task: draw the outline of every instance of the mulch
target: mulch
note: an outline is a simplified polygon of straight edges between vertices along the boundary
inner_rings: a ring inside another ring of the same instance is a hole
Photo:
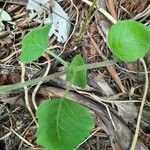
[[[78,90],[77,91],[71,90],[68,97],[73,99],[78,102],[80,98],[80,103],[88,108],[93,113],[95,120],[95,127],[93,131],[94,133],[83,143],[78,148],[78,150],[128,150],[131,144],[135,132],[136,122],[144,85],[144,71],[142,66],[139,61],[132,63],[126,63],[120,62],[111,67],[105,67],[88,70],[88,88],[82,91]],[[65,43],[59,43],[56,36],[49,37],[49,45],[52,46],[55,53],[60,54],[63,59],[70,62],[76,54],[81,53],[84,58],[86,63],[90,63],[101,62],[107,60],[112,59],[112,55],[105,41],[108,29],[111,25],[110,21],[96,9],[90,14],[89,19],[85,27],[81,40],[77,42],[82,22],[89,10],[89,6],[79,0],[74,1],[76,8],[72,6],[71,1],[64,0],[59,3],[68,14],[70,19],[71,24],[70,39]],[[22,3],[18,0],[9,1],[5,4],[3,0],[0,3],[0,7],[9,13],[12,18],[13,24],[4,21],[5,29],[0,32],[0,86],[13,84],[21,82],[21,74],[22,72],[19,60],[19,56],[21,47],[21,41],[24,35],[34,28],[43,25],[44,15],[41,15],[42,24],[35,21],[30,15],[29,17],[30,11],[26,10],[26,1]],[[0,150],[17,150],[43,149],[38,145],[36,143],[36,138],[35,134],[36,130],[36,125],[27,108],[26,108],[24,96],[24,89],[22,88],[6,93],[8,94],[0,94]],[[135,19],[150,27],[150,13],[142,15],[145,10],[150,9],[150,0],[98,0],[100,6],[111,14],[116,19]],[[65,87],[65,81],[61,78],[57,79],[51,80],[42,84],[36,94],[36,101],[38,105],[42,100],[61,96],[63,94]],[[150,89],[148,89],[147,101],[143,113],[139,135],[139,139],[137,143],[137,150],[150,148]],[[26,65],[26,73],[25,78],[28,80],[43,76],[47,68],[47,58],[42,57],[31,64]],[[61,70],[64,69],[59,62],[50,57],[51,67],[48,74],[52,74]],[[29,101],[33,111],[35,114],[35,109],[32,103],[32,93],[34,90],[35,86],[29,86]],[[146,54],[145,60],[149,71],[150,67],[150,55]],[[97,97],[102,101],[97,101]],[[107,109],[109,109],[110,115],[109,114]],[[131,101],[137,101],[135,103]]]

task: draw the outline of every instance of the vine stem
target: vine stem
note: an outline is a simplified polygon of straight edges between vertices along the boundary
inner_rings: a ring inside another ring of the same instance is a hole
[[[68,94],[71,87],[71,84],[67,82],[66,90],[65,91],[63,97],[66,98]]]
[[[142,116],[142,114],[144,106],[146,99],[146,97],[148,89],[148,73],[146,64],[143,58],[140,59],[140,60],[143,65],[145,73],[145,79],[144,94],[143,95],[141,104],[138,116],[137,122],[136,129],[134,137],[130,150],[135,150],[136,145],[138,137],[138,135],[140,128],[140,123]]]
[[[46,52],[47,53],[51,55],[52,56],[57,60],[63,65],[66,67],[68,66],[68,63],[60,57],[53,52],[48,49]]]
[[[44,77],[40,77],[35,79],[29,80],[22,83],[20,83],[9,85],[0,86],[0,93],[3,94],[7,92],[21,88],[25,86],[35,85],[40,82],[49,81],[47,80],[53,79],[57,77],[61,77],[60,76],[65,74],[67,72],[63,71],[62,72],[58,72]],[[97,63],[83,65],[75,68],[76,71],[79,71],[86,68],[86,69],[90,69],[104,67],[114,65],[116,62],[112,60],[107,60],[109,61],[105,61]]]
[[[90,69],[94,69],[102,67],[111,66],[115,64],[117,62],[113,60],[107,60],[105,61],[104,61],[100,63],[98,62],[99,63],[85,64],[81,66],[77,66],[79,67],[74,68],[74,71],[80,71],[84,69],[89,70]]]

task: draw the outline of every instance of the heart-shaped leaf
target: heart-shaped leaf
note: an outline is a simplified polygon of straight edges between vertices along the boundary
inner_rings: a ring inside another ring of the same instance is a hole
[[[71,63],[71,65],[70,63],[66,69],[67,71],[67,80],[72,84],[80,87],[83,88],[86,86],[87,82],[87,70],[88,69],[84,68],[80,71],[76,71],[76,68],[85,64],[83,59],[81,55],[76,55],[73,59]]]
[[[48,34],[50,29],[50,25],[47,25],[43,27],[39,27],[37,28],[25,35],[22,41],[22,51],[20,56],[20,60],[24,63],[30,63],[35,60],[39,58],[44,52],[46,52],[48,45]]]
[[[150,32],[148,31],[148,27],[147,27],[140,23],[136,21],[132,20],[122,20],[124,21],[119,21],[114,25],[110,28],[108,35],[108,43],[112,51],[114,56],[121,60],[126,62],[135,61],[140,58],[144,57],[144,56],[148,51],[150,47]]]
[[[44,102],[39,106],[37,111],[36,114],[38,119],[39,127],[36,134],[37,138],[37,143],[43,146],[49,150],[72,150],[76,148],[87,136],[89,136],[91,129],[92,131],[93,123],[93,118],[89,112],[82,106],[68,99],[64,98],[59,98],[57,99],[49,100]]]

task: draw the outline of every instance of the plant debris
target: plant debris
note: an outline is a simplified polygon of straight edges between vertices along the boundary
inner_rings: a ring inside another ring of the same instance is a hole
[[[19,57],[21,46],[21,42],[24,36],[30,31],[36,27],[40,27],[47,23],[52,23],[53,30],[50,34],[49,41],[49,48],[66,61],[71,62],[74,56],[78,54],[82,55],[86,63],[102,62],[106,60],[112,59],[112,55],[106,43],[108,30],[112,24],[106,16],[102,14],[95,8],[89,16],[80,41],[77,41],[81,27],[90,9],[88,5],[82,1],[77,0],[73,1],[61,0],[57,1],[49,0],[40,1],[36,0],[0,0],[1,16],[2,27],[0,33],[0,86],[13,84],[21,82],[22,74],[22,67],[19,61]],[[84,106],[88,108],[95,118],[95,125],[92,133],[84,142],[79,145],[78,150],[85,150],[89,149],[94,150],[114,149],[119,150],[129,150],[135,131],[137,117],[143,93],[144,81],[144,71],[142,66],[138,61],[133,63],[125,63],[119,62],[111,67],[105,67],[94,69],[88,71],[88,84],[84,90],[72,87],[67,98],[72,99]],[[26,107],[23,88],[4,94],[0,94],[0,150],[14,150],[41,149],[40,145],[36,145],[36,125],[34,121]],[[97,0],[97,5],[101,7],[109,13],[113,17],[118,20],[127,19],[134,19],[150,27],[150,5],[149,0]],[[36,92],[35,86],[28,86],[28,99],[33,113],[35,113],[35,108],[32,102],[33,98],[32,96],[34,92],[37,106],[45,99],[56,98],[63,96],[64,90],[67,86],[63,76],[60,76],[41,84]],[[48,56],[43,56],[32,63],[25,66],[25,80],[31,80],[40,77],[58,72],[64,69],[58,61]],[[150,149],[150,88],[149,88],[145,107],[143,113],[136,150],[142,149],[146,150]],[[149,58],[149,54],[144,58],[148,67],[148,71],[150,71]],[[7,13],[7,19],[3,19],[3,12]]]

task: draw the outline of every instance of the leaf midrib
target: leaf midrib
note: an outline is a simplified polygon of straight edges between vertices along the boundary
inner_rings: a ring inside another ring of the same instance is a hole
[[[62,104],[64,100],[62,100],[59,104],[58,111],[57,111],[56,124],[56,128],[59,141],[60,145],[62,144],[60,135],[59,126],[59,121],[60,113],[62,105]]]

